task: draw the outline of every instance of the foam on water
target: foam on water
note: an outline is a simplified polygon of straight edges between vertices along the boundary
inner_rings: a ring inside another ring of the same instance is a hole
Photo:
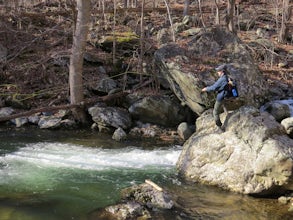
[[[43,219],[43,212],[46,212],[45,216],[55,216],[47,219],[80,219],[78,216],[82,214],[86,216],[90,211],[100,207],[104,207],[109,204],[114,204],[119,198],[120,190],[133,184],[143,183],[145,179],[150,179],[154,180],[159,184],[161,180],[165,184],[172,181],[175,176],[175,164],[181,151],[180,147],[168,147],[159,149],[147,150],[137,147],[126,147],[118,149],[107,149],[99,147],[89,147],[72,144],[45,142],[28,144],[24,147],[19,147],[17,150],[0,154],[0,199],[7,198],[8,204],[17,204],[17,209],[13,209],[13,213],[23,207],[30,210],[28,219],[38,220]],[[0,203],[0,219],[4,218],[1,212],[3,209]],[[17,219],[16,214],[13,214],[8,220]],[[38,206],[42,209],[38,210]]]
[[[0,156],[0,185],[2,189],[1,193],[11,191],[39,192],[55,190],[56,188],[81,187],[81,185],[94,183],[101,184],[100,187],[112,187],[117,184],[124,184],[144,178],[158,174],[166,174],[174,171],[175,165],[180,153],[180,147],[174,147],[150,150],[145,150],[135,147],[130,147],[118,149],[109,149],[80,146],[71,144],[42,142],[40,143],[30,144],[15,151]]]
[[[0,163],[2,167],[6,165],[8,166],[14,163],[29,163],[34,164],[39,167],[56,167],[73,168],[89,170],[99,170],[113,168],[113,167],[120,168],[143,168],[149,166],[164,166],[162,167],[174,166],[180,154],[180,149],[176,148],[151,150],[144,150],[132,147],[120,149],[113,149],[91,148],[75,145],[56,143],[36,143],[19,149],[18,151],[4,155],[0,157]]]

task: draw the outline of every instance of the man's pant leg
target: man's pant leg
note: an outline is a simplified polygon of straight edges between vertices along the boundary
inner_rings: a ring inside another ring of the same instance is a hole
[[[216,125],[220,127],[221,125],[222,127],[222,123],[219,116],[221,111],[221,106],[222,108],[223,101],[216,101],[214,105],[213,114]]]

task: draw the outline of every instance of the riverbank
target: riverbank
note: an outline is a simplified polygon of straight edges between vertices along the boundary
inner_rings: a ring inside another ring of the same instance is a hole
[[[70,52],[72,41],[72,6],[64,3],[51,1],[51,2],[38,4],[34,7],[27,2],[27,7],[22,7],[12,11],[10,5],[1,7],[2,29],[0,36],[1,42],[6,42],[0,48],[3,59],[0,66],[1,91],[0,107],[9,106],[23,110],[34,109],[43,107],[63,105],[69,103],[68,84],[68,68]],[[144,15],[149,24],[146,31],[149,37],[146,43],[147,49],[143,62],[143,70],[139,69],[139,59],[135,54],[139,44],[127,42],[117,45],[117,63],[113,62],[110,42],[106,48],[100,41],[113,32],[106,21],[104,25],[94,24],[84,57],[83,82],[85,90],[85,100],[107,94],[117,88],[135,87],[146,80],[152,82],[136,90],[144,95],[165,94],[164,83],[157,80],[157,67],[152,65],[154,52],[161,46],[160,42],[170,43],[169,25],[165,24],[166,14],[159,14],[154,8],[154,12],[149,12]],[[271,19],[262,20],[262,16],[257,16],[255,25],[249,29],[242,29],[238,30],[237,36],[246,44],[257,65],[268,82],[272,91],[277,98],[284,98],[284,92],[291,93],[293,80],[292,73],[292,54],[293,48],[292,41],[282,45],[276,41],[277,35],[274,22],[275,16],[270,5],[261,1],[259,3],[249,4],[243,3],[245,10],[244,15],[255,13],[255,6],[267,11],[260,11],[266,17]],[[181,11],[183,5],[172,5],[174,12],[174,27],[178,27],[176,34],[177,44],[183,46],[188,38],[199,31],[201,25],[193,22],[196,16],[185,19],[188,24],[182,23],[183,17]],[[137,20],[137,14],[135,10],[117,14],[117,28],[121,34],[128,32],[134,33],[139,32],[134,24]],[[202,56],[203,60],[195,59],[192,63],[197,65],[190,68],[191,73],[204,70],[211,70],[211,66],[215,67],[221,61]],[[209,18],[212,14],[208,10],[202,15],[209,26],[213,26],[213,20]],[[249,20],[239,17],[239,26],[250,26]],[[104,20],[105,17],[101,18],[102,14],[93,14],[93,19]],[[114,99],[109,104],[119,105],[120,99]],[[201,5],[207,9],[211,7],[208,2]],[[197,5],[191,5],[191,9],[197,9]],[[187,68],[187,62],[184,67]]]

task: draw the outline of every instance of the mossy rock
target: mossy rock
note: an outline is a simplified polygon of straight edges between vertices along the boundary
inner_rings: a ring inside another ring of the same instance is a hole
[[[110,35],[103,36],[101,40],[98,42],[102,49],[108,52],[112,51],[114,39],[116,39],[116,47],[118,50],[121,49],[133,49],[137,47],[138,47],[139,40],[139,36],[132,32],[117,32],[117,33]]]

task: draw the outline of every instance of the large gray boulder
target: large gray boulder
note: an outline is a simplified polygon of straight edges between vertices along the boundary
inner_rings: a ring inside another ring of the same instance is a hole
[[[235,107],[243,105],[250,105],[258,107],[263,103],[269,90],[266,82],[250,54],[243,43],[234,35],[225,29],[218,28],[203,29],[197,33],[192,37],[188,37],[185,41],[184,46],[180,46],[180,43],[173,43],[166,44],[156,51],[155,56],[155,63],[158,67],[159,77],[161,85],[170,88],[182,102],[188,105],[193,111],[199,115],[214,104],[214,96],[204,94],[200,91],[204,86],[213,84],[217,79],[217,75],[214,70],[217,65],[228,62],[230,75],[237,80],[240,97],[232,103]]]
[[[186,112],[184,111],[184,107],[180,105],[180,103],[176,97],[172,99],[168,96],[149,96],[140,99],[133,103],[128,109],[128,110],[133,118],[142,122],[147,123],[151,123],[161,125],[167,127],[171,127],[178,126],[181,122],[185,120],[186,116]]]
[[[96,123],[97,123],[99,127],[119,128],[120,127],[123,129],[127,129],[131,127],[132,123],[132,121],[129,112],[125,109],[122,108],[108,107],[93,106],[88,109],[89,114],[92,116],[92,120]]]
[[[185,144],[177,164],[178,171],[185,179],[221,187],[228,190],[244,194],[265,195],[279,193],[285,190],[293,190],[293,140],[286,135],[282,126],[275,120],[273,116],[266,112],[261,112],[257,109],[253,107],[241,107],[240,109],[227,115],[223,114],[221,116],[225,126],[225,132],[218,130],[214,124],[211,112],[206,112],[196,121],[197,132],[192,135]]]
[[[261,107],[261,111],[266,111],[273,115],[275,119],[279,122],[283,121],[282,120],[291,116],[290,105],[290,101],[293,106],[293,101],[287,100],[277,100],[266,103],[264,106]]]

